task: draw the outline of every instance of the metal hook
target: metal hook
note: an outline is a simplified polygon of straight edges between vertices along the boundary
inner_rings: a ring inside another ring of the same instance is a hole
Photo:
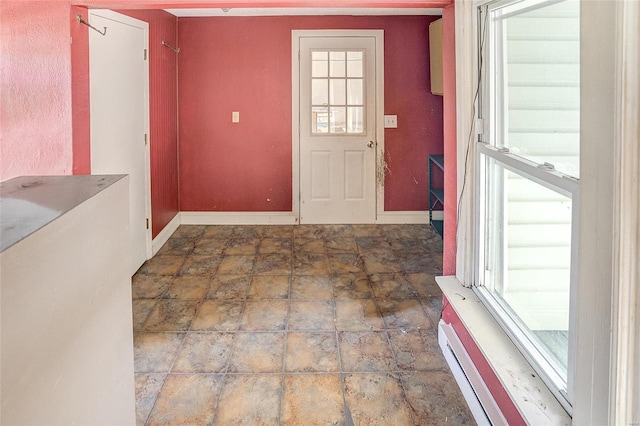
[[[163,40],[162,40],[161,44],[169,48],[175,52],[176,53],[180,53],[180,48],[175,48]]]
[[[77,17],[78,22],[82,24],[86,25],[90,28],[94,30],[104,36],[105,34],[106,36],[107,28],[108,27],[104,27],[104,31],[101,31],[92,25],[88,22],[84,20],[81,14],[78,14]]]

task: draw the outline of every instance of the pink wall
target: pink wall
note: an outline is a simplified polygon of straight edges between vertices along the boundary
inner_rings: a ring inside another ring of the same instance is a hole
[[[456,242],[457,220],[457,167],[456,112],[456,92],[455,43],[455,10],[453,4],[443,9],[443,55],[444,119],[444,149],[445,161],[444,182],[445,192],[443,254],[443,275],[454,275],[456,271]]]
[[[71,74],[69,33],[69,1],[38,2],[26,1],[4,1],[0,2],[0,94],[0,155],[0,181],[21,175],[54,174],[72,174],[71,113]]]
[[[179,23],[179,40],[182,51],[179,56],[180,188],[181,211],[291,211],[291,29],[385,29],[385,112],[398,115],[398,129],[387,129],[385,133],[385,155],[391,171],[387,177],[385,188],[385,210],[424,210],[428,209],[427,190],[427,154],[442,153],[442,98],[431,95],[429,85],[428,23],[437,17],[328,17],[197,18],[180,18]],[[231,111],[240,111],[240,123],[231,123]]]

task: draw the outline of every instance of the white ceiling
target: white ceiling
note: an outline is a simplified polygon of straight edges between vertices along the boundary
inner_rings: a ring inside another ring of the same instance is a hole
[[[189,8],[185,9],[166,9],[167,12],[179,17],[220,17],[225,16],[229,17],[234,16],[295,16],[318,15],[322,16],[327,15],[370,16],[411,15],[442,15],[442,9],[436,8],[233,8],[229,9],[213,8]]]

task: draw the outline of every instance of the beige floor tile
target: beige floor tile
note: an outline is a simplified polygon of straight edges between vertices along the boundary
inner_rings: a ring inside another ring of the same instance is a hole
[[[224,373],[228,363],[232,348],[234,334],[226,332],[191,332],[186,335],[171,372],[176,373]]]
[[[431,323],[418,299],[398,300],[384,300],[376,299],[376,303],[383,318],[386,328],[395,329],[424,329],[432,327]]]
[[[195,245],[195,241],[191,238],[187,238],[171,237],[160,249],[155,256],[165,256],[169,255],[174,256],[185,256],[191,253]]]
[[[251,281],[248,297],[250,299],[286,299],[289,295],[290,278],[289,275],[256,275]]]
[[[328,256],[330,266],[332,274],[336,274],[357,273],[364,272],[364,264],[359,254],[347,253],[330,253]]]
[[[372,253],[385,255],[393,253],[392,247],[387,240],[387,239],[382,236],[376,236],[369,235],[365,236],[359,236],[355,238],[360,253],[372,254]]]
[[[235,275],[250,274],[253,269],[255,261],[255,256],[251,255],[234,255],[232,256],[224,256],[217,270],[217,274],[225,275]]]
[[[258,251],[259,254],[290,254],[292,251],[292,238],[273,238],[269,237],[267,238],[263,238],[260,244]]]
[[[170,300],[165,299],[158,300],[152,312],[144,325],[144,331],[187,331],[196,314],[200,302],[196,301]]]
[[[132,281],[136,384],[136,423],[142,424],[178,424],[247,424],[251,425],[344,424],[364,425],[411,424],[468,424],[472,419],[438,347],[435,328],[442,308],[442,296],[433,276],[441,269],[442,240],[426,225],[353,225],[235,226],[180,226],[157,256],[144,264]],[[344,387],[348,409],[342,395]]]
[[[289,332],[287,336],[285,367],[286,372],[339,372],[338,351],[335,332],[313,332],[309,333],[293,332]]]
[[[294,252],[299,253],[307,253],[322,254],[326,254],[325,241],[321,238],[294,237]]]
[[[361,272],[362,273],[333,275],[331,278],[334,296],[337,299],[365,299],[374,297],[369,281],[369,279],[365,273]]]
[[[413,412],[416,424],[429,425],[449,424],[454,425],[476,425],[472,415],[451,373],[447,371],[433,371],[429,372],[419,372],[403,373],[400,378],[405,390],[406,398]]]
[[[225,249],[224,250],[224,255],[255,255],[259,246],[260,242],[260,238],[246,238],[233,238],[228,241]]]
[[[407,278],[419,298],[423,298],[438,297],[442,295],[442,293],[437,284],[435,280],[435,275],[430,273],[418,272],[420,273],[412,273],[407,275]]]
[[[209,299],[228,300],[244,300],[247,296],[251,280],[251,276],[247,275],[216,275],[213,279],[206,297]]]
[[[287,275],[291,274],[292,266],[292,254],[262,254],[257,256],[254,274],[261,275]]]
[[[180,275],[205,275],[210,276],[216,273],[218,267],[221,261],[222,257],[218,256],[196,255],[189,255],[180,270]]]
[[[405,276],[395,273],[388,273],[380,274],[376,273],[369,276],[370,282],[375,298],[386,300],[387,299],[409,299],[417,297],[415,291]]]
[[[358,253],[358,247],[355,237],[349,236],[347,237],[339,237],[327,239],[325,243],[326,249],[328,253],[352,253],[354,254]]]
[[[342,331],[367,331],[377,329],[384,329],[384,324],[382,318],[379,313],[376,305],[373,299],[345,299],[345,300],[335,300],[336,310],[336,329]]]
[[[140,333],[134,335],[134,369],[136,373],[168,373],[176,357],[178,351],[185,337],[185,333]]]
[[[193,255],[222,255],[224,250],[226,246],[226,240],[217,238],[215,239],[211,238],[209,239],[200,239],[195,245],[193,251]]]
[[[230,238],[232,237],[233,233],[233,227],[229,226],[207,226],[204,231],[200,238],[200,241],[207,239],[218,239],[222,240],[226,242]]]
[[[363,224],[356,225],[352,225],[354,235],[357,237],[383,237],[384,235],[383,231],[383,227],[377,225]]]
[[[351,374],[344,377],[345,387],[345,397],[355,425],[378,425],[382,426],[393,425],[410,425],[414,424],[411,414],[411,410],[404,397],[402,388],[398,379],[392,375],[382,374]]]
[[[220,375],[169,375],[158,397],[149,419],[148,425],[202,425],[209,424],[213,421],[214,409],[217,403],[223,379]]]
[[[286,326],[288,302],[285,300],[257,300],[253,301],[247,301],[240,325],[240,330],[251,331],[275,331],[284,330]]]
[[[342,367],[342,371],[349,372],[378,372],[395,371],[397,368],[385,331],[374,331],[372,332],[339,332],[338,336]]]
[[[293,275],[329,275],[331,271],[329,267],[328,259],[325,254],[301,252],[295,252],[293,262]]]
[[[167,256],[157,256],[145,262],[138,271],[138,273],[143,274],[168,275],[176,275],[179,271],[185,261],[186,257],[182,256],[169,255]]]
[[[135,391],[136,421],[136,425],[140,426],[144,426],[158,395],[166,377],[166,374],[135,374]]]
[[[283,377],[279,375],[231,375],[226,377],[223,387],[214,424],[225,425],[248,425],[252,426],[275,425],[279,424]]]
[[[233,350],[228,369],[228,373],[282,373],[283,364],[283,358],[285,337],[285,333],[281,332],[273,333],[269,332],[257,333],[250,333],[238,332],[235,337]]]
[[[148,299],[139,299],[132,301],[132,308],[133,328],[134,332],[142,330],[146,321],[150,315],[154,308],[157,302],[156,300]]]
[[[327,300],[291,300],[290,307],[288,327],[289,330],[335,330],[334,311],[333,301]]]
[[[191,327],[191,331],[234,331],[238,329],[239,324],[244,307],[244,302],[240,301],[223,301],[205,300],[201,305]]]
[[[268,225],[262,227],[263,229],[262,236],[269,238],[285,238],[292,239],[294,234],[294,226],[290,225]]]
[[[395,330],[390,330],[388,333],[398,366],[402,370],[412,370],[423,371],[447,368],[446,362],[441,355],[441,350],[439,346],[436,332],[433,330],[411,330],[407,331]]]
[[[289,425],[346,425],[343,399],[339,375],[317,375],[291,375],[285,376],[285,384],[282,414],[282,423]]]
[[[184,276],[176,277],[170,285],[164,295],[164,298],[172,298],[184,300],[199,300],[205,297],[212,279],[208,276],[194,275],[192,276]]]
[[[381,253],[369,253],[361,255],[364,263],[365,269],[368,274],[389,273],[398,273],[403,272],[400,259],[395,254],[391,253],[379,254]]]
[[[207,226],[203,225],[182,225],[175,231],[171,238],[181,238],[198,239],[204,232]]]
[[[291,291],[291,299],[298,299],[331,300],[333,295],[331,281],[329,275],[315,275],[311,276],[294,276],[292,280]]]
[[[150,275],[141,274],[137,274],[132,277],[132,295],[133,299],[152,299],[161,297],[174,279],[172,276],[149,274]]]

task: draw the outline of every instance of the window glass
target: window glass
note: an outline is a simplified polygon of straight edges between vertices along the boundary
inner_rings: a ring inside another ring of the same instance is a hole
[[[484,273],[484,284],[506,311],[538,347],[561,376],[567,375],[572,228],[572,201],[570,197],[533,181],[525,176],[508,170],[492,158],[486,157],[485,181],[487,214],[485,218],[486,258]]]
[[[579,177],[580,55],[579,1],[566,1],[553,3],[528,0],[495,11],[491,16],[496,25],[494,41],[496,54],[494,58],[495,75],[504,83],[498,86],[497,100],[501,107],[498,134],[497,145],[507,147],[513,153],[538,163],[551,163],[557,170],[575,177]]]
[[[365,82],[364,69],[364,53],[360,51],[349,51],[338,50],[334,51],[312,51],[311,105],[312,125],[312,134],[365,134],[365,121],[364,88]]]

